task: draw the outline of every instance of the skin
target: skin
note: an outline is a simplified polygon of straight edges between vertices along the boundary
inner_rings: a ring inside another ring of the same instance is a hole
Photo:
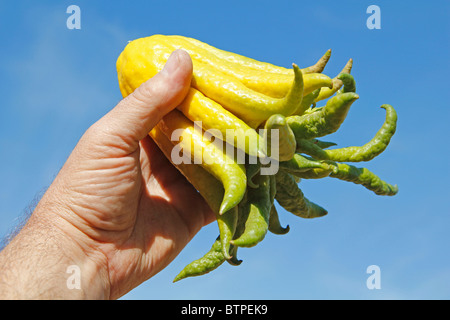
[[[183,176],[176,170],[148,136],[149,132],[164,115],[177,106],[188,92],[192,74],[192,65],[189,55],[181,50],[172,54],[163,71],[140,87],[87,130],[42,198],[26,224],[16,237],[0,252],[0,299],[117,299],[166,267],[204,225],[214,221],[214,214],[201,196]],[[81,273],[81,289],[69,290],[66,284],[69,275],[66,271],[69,265],[79,266]]]

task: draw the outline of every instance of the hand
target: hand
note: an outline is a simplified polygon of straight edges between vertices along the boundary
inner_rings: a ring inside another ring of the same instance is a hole
[[[186,52],[177,49],[171,56],[162,71],[145,83],[86,131],[61,170],[37,206],[26,226],[0,254],[0,273],[5,273],[5,280],[0,281],[0,292],[13,297],[60,298],[86,297],[91,298],[118,298],[166,267],[202,227],[214,220],[214,215],[200,195],[165,157],[148,135],[149,131],[169,112],[181,102],[189,90],[192,73],[192,61]],[[66,288],[67,266],[73,264],[80,266],[82,289],[76,292]],[[36,270],[23,270],[24,265],[50,269],[54,276],[34,274]],[[38,289],[25,279],[39,279],[43,278]],[[14,279],[14,274],[22,274],[21,280]],[[44,290],[47,286],[54,289]]]

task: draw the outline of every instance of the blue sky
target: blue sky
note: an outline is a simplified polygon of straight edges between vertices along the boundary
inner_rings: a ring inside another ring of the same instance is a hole
[[[450,7],[449,1],[408,1],[315,1],[307,4],[297,1],[48,1],[8,1],[0,0],[0,73],[1,77],[0,130],[0,236],[4,237],[17,225],[39,195],[52,181],[84,131],[121,99],[114,62],[129,40],[156,34],[177,34],[193,37],[223,49],[282,66],[289,66],[294,62],[303,67],[313,64],[329,47],[334,53],[324,73],[334,77],[350,57],[354,59],[353,72],[360,98],[353,106],[340,130],[326,138],[343,146],[365,144],[383,123],[385,112],[378,107],[387,102],[395,107],[399,116],[397,132],[386,151],[370,162],[361,164],[389,182],[399,186],[399,194],[393,197],[377,196],[360,186],[332,179],[302,181],[300,185],[308,198],[328,209],[329,214],[321,219],[302,220],[280,209],[281,223],[290,225],[291,231],[282,237],[268,234],[265,240],[254,248],[240,250],[241,266],[235,267],[225,264],[208,275],[172,283],[174,276],[187,264],[207,251],[218,232],[215,223],[205,227],[166,269],[122,298],[124,299],[450,299],[450,243],[449,168],[449,149],[445,141],[449,135],[449,92],[447,78],[449,73]],[[81,30],[66,29],[67,7],[73,3],[81,8]],[[381,8],[381,30],[368,30],[366,8],[373,3]],[[368,290],[366,268],[377,264],[381,271],[381,290]]]

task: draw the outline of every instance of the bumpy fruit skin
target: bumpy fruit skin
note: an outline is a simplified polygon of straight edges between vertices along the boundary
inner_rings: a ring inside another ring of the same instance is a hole
[[[287,117],[287,121],[297,139],[310,139],[324,136],[336,132],[344,121],[351,106],[359,97],[356,93],[349,92],[337,95],[329,100],[324,107],[317,108],[315,112],[298,116],[293,116]]]
[[[377,176],[366,168],[360,168],[350,165],[342,163],[336,163],[334,168],[330,174],[330,178],[331,177],[351,182],[362,185],[367,189],[372,191],[378,195],[384,195],[391,196],[397,194],[398,190],[398,185],[392,185],[382,180]]]
[[[362,146],[352,146],[343,148],[324,150],[310,140],[304,139],[297,139],[297,152],[305,153],[319,160],[328,160],[340,162],[362,162],[371,160],[383,152],[387,147],[396,131],[397,121],[397,114],[394,108],[390,105],[385,104],[380,107],[386,110],[386,117],[384,123],[372,139]],[[297,132],[294,128],[293,132]]]
[[[177,275],[173,281],[174,282],[181,280],[188,277],[198,276],[203,275],[219,267],[222,263],[226,261],[222,251],[220,238],[217,238],[213,244],[210,250],[202,257],[190,263]]]

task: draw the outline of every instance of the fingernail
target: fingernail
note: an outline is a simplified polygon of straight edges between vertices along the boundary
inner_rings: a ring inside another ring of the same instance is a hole
[[[179,54],[177,51],[179,50],[175,50],[170,56],[165,65],[163,68],[162,72],[163,72],[169,75],[170,74],[174,72],[175,72],[179,65]]]

